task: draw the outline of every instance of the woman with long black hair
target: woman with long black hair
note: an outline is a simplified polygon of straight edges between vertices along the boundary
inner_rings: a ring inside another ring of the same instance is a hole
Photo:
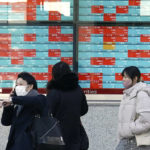
[[[53,116],[57,118],[60,122],[64,140],[66,145],[65,146],[65,150],[79,150],[81,149],[80,144],[80,124],[81,126],[80,116],[81,116],[87,113],[88,109],[86,98],[81,88],[78,83],[78,78],[76,74],[72,72],[68,64],[64,62],[58,62],[53,66],[52,71],[52,80],[48,82],[47,87],[47,97],[50,109],[52,112]]]

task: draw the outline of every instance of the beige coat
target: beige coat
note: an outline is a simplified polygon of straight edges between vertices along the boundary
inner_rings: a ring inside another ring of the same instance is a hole
[[[123,99],[121,102],[119,110],[119,118],[118,131],[119,139],[132,137],[139,134],[146,133],[149,131],[150,131],[150,86],[147,85],[147,84],[140,82],[138,83],[137,83],[132,87],[128,89],[124,90],[123,95]],[[149,137],[150,139],[150,135],[149,133]]]

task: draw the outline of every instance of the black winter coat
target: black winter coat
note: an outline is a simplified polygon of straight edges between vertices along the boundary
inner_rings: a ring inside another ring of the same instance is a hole
[[[47,87],[49,90],[48,94],[47,96],[49,105],[53,115],[55,117],[60,121],[62,131],[64,140],[66,145],[65,148],[65,150],[80,150],[80,124],[81,122],[79,117],[87,113],[88,109],[86,98],[82,90],[78,84],[78,77],[73,73],[71,73],[64,76],[59,80],[51,80],[48,85]]]
[[[33,150],[32,145],[32,141],[30,131],[31,126],[33,117],[35,113],[41,113],[45,107],[46,105],[46,100],[45,96],[41,95],[37,95],[39,96],[21,96],[13,97],[12,100],[14,105],[6,107],[4,109],[2,116],[1,121],[3,125],[7,126],[11,125],[11,127],[7,145],[6,150]],[[18,105],[22,105],[23,107],[19,114],[17,116],[17,108],[16,104]]]

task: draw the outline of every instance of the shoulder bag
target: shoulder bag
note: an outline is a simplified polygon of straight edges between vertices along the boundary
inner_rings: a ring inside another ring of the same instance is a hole
[[[32,137],[33,147],[37,150],[55,150],[55,149],[59,150],[63,149],[64,145],[65,145],[62,134],[59,122],[57,119],[51,116],[50,115],[46,116],[35,115],[33,120],[31,132]]]

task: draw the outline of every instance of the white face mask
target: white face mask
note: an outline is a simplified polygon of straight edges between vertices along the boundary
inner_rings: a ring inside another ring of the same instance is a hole
[[[27,86],[16,86],[15,90],[18,97],[19,96],[23,96],[27,95],[28,91],[26,91]]]

